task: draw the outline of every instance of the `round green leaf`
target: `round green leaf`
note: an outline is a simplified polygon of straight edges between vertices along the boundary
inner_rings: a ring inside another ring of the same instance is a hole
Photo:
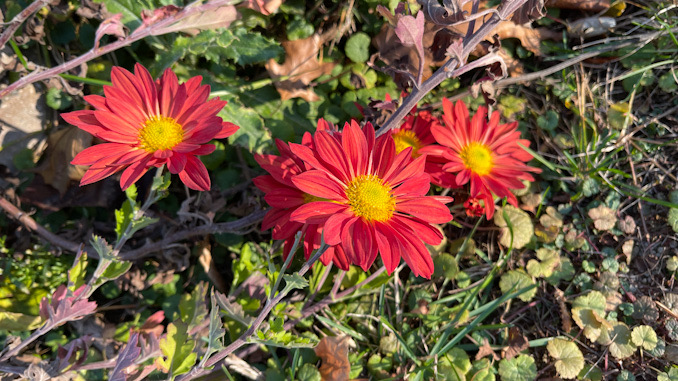
[[[511,205],[507,205],[501,208],[498,208],[494,215],[494,223],[501,228],[501,234],[499,242],[503,247],[510,247],[513,242],[513,249],[519,249],[525,246],[531,239],[534,235],[534,226],[529,215],[524,211]],[[504,215],[505,214],[508,221],[505,220]]]
[[[501,276],[499,285],[503,294],[511,293],[532,285],[535,283],[532,277],[522,270],[511,270]],[[525,292],[518,296],[519,299],[525,302],[529,301],[536,295],[537,289],[533,288],[532,290]]]
[[[298,373],[298,381],[321,381],[322,379],[321,375],[317,368],[313,365],[307,363],[302,366]]]
[[[369,54],[370,36],[363,32],[359,32],[354,34],[350,37],[346,43],[345,48],[345,53],[348,58],[352,61],[356,63],[362,63],[366,62],[369,58]]]
[[[531,381],[536,379],[537,375],[537,371],[534,359],[528,355],[520,355],[509,360],[507,359],[502,359],[499,363],[499,369],[498,371],[502,381]]]
[[[459,271],[459,267],[456,260],[454,256],[446,253],[442,253],[436,257],[433,261],[434,265],[434,271],[433,276],[436,278],[444,278],[452,280],[456,276]]]
[[[645,325],[640,325],[642,326],[635,327],[632,332],[631,335],[632,340],[635,345],[641,347],[646,350],[651,350],[655,348],[657,344],[658,338],[656,333],[652,327]]]
[[[583,368],[585,364],[584,358],[582,353],[575,343],[564,339],[557,338],[547,343],[547,349],[550,355],[556,360],[554,364],[559,375],[565,379],[572,379],[576,377]]]

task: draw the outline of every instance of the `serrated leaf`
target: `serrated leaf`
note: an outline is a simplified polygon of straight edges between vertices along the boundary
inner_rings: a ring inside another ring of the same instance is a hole
[[[556,360],[554,364],[559,375],[565,379],[572,379],[576,377],[583,368],[585,363],[584,358],[582,353],[575,343],[564,339],[557,338],[550,341],[547,345],[547,349],[550,355]]]
[[[498,243],[505,247],[510,247],[512,243],[514,249],[519,249],[524,247],[531,239],[534,235],[534,227],[531,218],[527,213],[511,205],[507,205],[501,208],[498,208],[494,215],[494,221],[497,226],[501,228],[501,235]],[[504,217],[506,214],[506,220]]]
[[[642,325],[634,328],[631,334],[632,342],[637,346],[649,351],[653,350],[657,346],[658,338],[656,333],[652,327],[646,325]]]
[[[189,327],[195,326],[204,319],[208,312],[204,301],[207,291],[205,282],[200,282],[191,293],[186,293],[182,295],[178,305],[179,309],[180,319],[188,324]]]
[[[195,346],[195,341],[189,338],[187,330],[188,326],[179,320],[168,325],[166,337],[159,341],[160,348],[163,356],[156,358],[155,364],[172,377],[178,375],[188,372],[195,363],[198,354],[192,352]]]
[[[552,275],[554,270],[560,265],[560,256],[556,250],[545,248],[540,248],[536,251],[536,255],[539,260],[531,259],[528,263],[526,267],[527,272],[534,277],[548,277]]]
[[[207,340],[208,348],[204,356],[208,357],[213,353],[223,349],[223,338],[225,335],[224,325],[222,320],[217,302],[217,298],[213,289],[211,292],[211,307],[209,316],[210,320]]]
[[[533,278],[522,270],[511,270],[502,275],[499,284],[500,288],[503,294],[511,293],[517,291],[535,284]],[[525,302],[529,301],[536,295],[537,289],[534,288],[518,296],[519,299]]]
[[[106,240],[96,235],[92,236],[91,244],[95,251],[99,254],[100,258],[107,258],[112,257],[112,248],[106,241]]]
[[[242,146],[253,153],[260,153],[272,143],[272,137],[270,131],[265,128],[263,119],[252,109],[239,104],[234,101],[230,101],[219,114],[224,120],[236,124],[241,128],[228,138],[230,144]]]
[[[308,287],[308,281],[303,277],[297,273],[292,274],[284,274],[282,278],[286,281],[285,290],[290,291],[294,289],[303,289]]]
[[[233,60],[240,65],[246,65],[263,62],[282,55],[284,52],[280,44],[273,39],[265,37],[259,33],[254,31],[250,31],[241,27],[232,30],[235,40],[235,42],[224,49],[224,56]]]
[[[502,359],[499,363],[499,369],[498,371],[502,381],[531,381],[536,380],[537,375],[537,371],[534,359],[528,355],[520,355],[512,359]]]
[[[74,264],[68,273],[68,287],[71,292],[73,292],[84,284],[85,284],[85,280],[87,264],[87,254],[83,251],[79,251],[76,256]]]
[[[126,345],[120,352],[116,360],[116,364],[109,377],[109,381],[126,381],[128,376],[124,373],[125,369],[134,364],[141,354],[141,349],[138,345],[139,333],[132,331]]]

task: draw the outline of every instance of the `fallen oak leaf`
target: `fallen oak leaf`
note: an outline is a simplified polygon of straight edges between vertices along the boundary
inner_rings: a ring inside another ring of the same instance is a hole
[[[284,63],[280,65],[273,59],[269,60],[265,66],[272,79],[276,80],[282,77],[290,77],[284,80],[275,82],[275,86],[279,93],[282,100],[299,97],[309,102],[316,101],[320,99],[310,86],[308,85],[315,79],[325,74],[329,74],[332,70],[335,64],[333,63],[324,63],[318,58],[318,54],[322,45],[322,40],[319,35],[315,34],[307,38],[290,41],[284,41],[282,44],[286,54]]]
[[[85,166],[79,166],[71,165],[70,163],[77,153],[92,145],[92,136],[88,133],[73,126],[69,126],[51,134],[48,138],[48,145],[43,156],[44,158],[42,162],[34,171],[41,175],[45,183],[56,189],[63,196],[66,191],[71,180],[80,180],[88,168]]]
[[[322,338],[314,350],[317,356],[321,358],[322,364],[319,369],[323,381],[345,381],[350,379],[350,375],[351,366],[348,357],[348,352],[349,340],[347,336],[327,337]]]

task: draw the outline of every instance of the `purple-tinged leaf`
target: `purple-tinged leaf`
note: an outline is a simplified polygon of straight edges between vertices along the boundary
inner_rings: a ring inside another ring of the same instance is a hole
[[[65,347],[59,346],[57,352],[57,362],[56,366],[57,372],[60,372],[69,366],[71,366],[70,370],[75,370],[87,359],[89,346],[92,341],[92,336],[86,335],[82,337],[74,340]],[[76,358],[73,356],[81,350],[83,351],[81,355]]]
[[[173,16],[178,13],[183,9],[174,5],[167,5],[153,10],[143,10],[141,14],[142,21],[142,27],[149,26],[169,17]]]
[[[127,343],[124,348],[120,352],[116,364],[109,377],[109,381],[126,381],[127,379],[126,369],[135,364],[141,353],[141,349],[138,345],[139,333],[135,332],[131,332]]]
[[[449,45],[446,51],[447,56],[457,58],[458,62],[458,66],[461,66],[465,64],[465,59],[463,51],[463,43],[461,39],[457,39]]]
[[[419,56],[420,60],[424,59],[423,37],[425,26],[425,20],[423,12],[419,11],[416,18],[409,15],[401,17],[398,21],[395,30],[396,35],[405,46],[414,46],[416,49]]]
[[[95,34],[95,38],[94,45],[95,49],[99,47],[100,40],[105,35],[111,35],[120,38],[125,38],[126,35],[124,29],[124,24],[120,21],[123,13],[119,13],[114,15],[107,19],[102,22],[97,29]]]
[[[91,314],[95,311],[97,304],[86,299],[79,299],[80,294],[85,290],[86,286],[82,286],[71,295],[68,291],[66,285],[60,285],[53,295],[50,303],[45,296],[41,301],[40,306],[40,315],[55,327],[69,321],[78,320],[86,316]]]

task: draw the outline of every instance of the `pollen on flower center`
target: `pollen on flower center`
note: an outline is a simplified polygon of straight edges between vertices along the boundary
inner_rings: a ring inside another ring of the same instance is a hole
[[[494,166],[494,161],[490,148],[483,144],[476,142],[472,142],[463,148],[460,154],[460,156],[466,168],[479,175],[482,176],[489,174]]]
[[[369,221],[376,221],[383,222],[389,220],[392,216],[395,210],[395,199],[391,191],[391,187],[384,183],[382,179],[375,175],[361,175],[352,180],[346,189],[346,195],[351,209],[355,215]]]
[[[146,121],[139,133],[139,141],[142,148],[149,152],[155,152],[170,149],[183,141],[183,127],[171,117],[154,116]]]
[[[421,143],[415,133],[411,130],[401,130],[396,132],[392,135],[394,140],[396,149],[396,153],[399,153],[408,147],[412,147],[412,157],[415,158],[420,156],[417,152],[420,147],[421,149]]]

